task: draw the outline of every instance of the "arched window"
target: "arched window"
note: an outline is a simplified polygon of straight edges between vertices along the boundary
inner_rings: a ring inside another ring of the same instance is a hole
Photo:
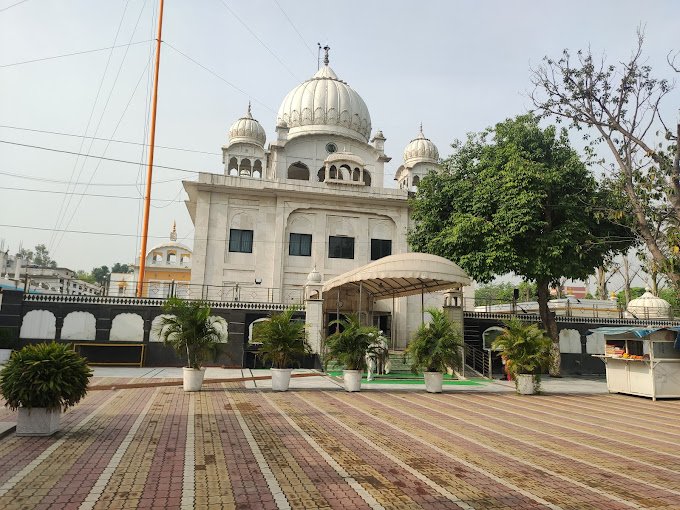
[[[363,181],[366,186],[371,186],[371,176],[369,172],[365,170],[364,169],[363,176]]]
[[[308,181],[310,176],[309,169],[304,163],[299,161],[292,164],[288,169],[288,173],[287,178],[294,180],[303,180]]]
[[[175,264],[177,261],[177,256],[176,252],[168,252],[167,255],[167,259],[166,259],[168,264]]]
[[[238,174],[237,169],[238,171],[238,163],[237,158],[233,157],[229,159],[228,167],[228,171],[229,175],[236,175]],[[236,170],[236,172],[232,174],[232,170]]]
[[[361,173],[359,168],[354,168],[352,175],[352,181],[360,181],[360,179]]]
[[[318,172],[317,174],[318,182],[324,182],[325,180],[325,174],[326,170],[325,167],[322,167]]]
[[[339,178],[338,175],[337,169],[334,165],[329,168],[329,179],[335,179]]]
[[[419,186],[420,178],[419,176],[414,176],[412,182],[412,186],[416,188]]]
[[[239,175],[242,176],[250,176],[251,174],[251,161],[247,158],[242,160],[239,169]]]
[[[252,176],[257,178],[261,178],[262,174],[262,163],[260,159],[256,160],[253,166],[253,169]]]
[[[349,180],[347,181],[351,180],[352,176],[352,171],[350,167],[348,165],[344,164],[345,165],[341,165],[338,174],[338,179]]]
[[[152,256],[152,262],[155,264],[159,264],[163,262],[163,257],[162,253],[156,252],[154,252]]]

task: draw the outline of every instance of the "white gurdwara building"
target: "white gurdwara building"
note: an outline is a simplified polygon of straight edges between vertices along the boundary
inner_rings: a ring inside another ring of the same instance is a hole
[[[310,273],[315,269],[324,281],[388,255],[409,252],[406,236],[409,225],[408,194],[428,172],[439,168],[437,147],[420,132],[404,150],[404,161],[396,173],[398,189],[384,188],[385,165],[391,158],[385,154],[385,137],[380,129],[373,134],[369,110],[361,96],[331,70],[327,54],[323,66],[309,79],[287,93],[278,111],[275,139],[267,145],[265,130],[251,114],[251,108],[230,127],[228,143],[223,147],[224,174],[200,173],[197,182],[183,182],[189,197],[187,206],[195,228],[191,285],[227,287],[236,285],[271,289],[272,296],[300,295]],[[393,336],[393,347],[403,347],[421,322],[421,296],[376,302],[371,314],[374,324]],[[328,300],[324,312],[326,319],[334,319],[337,311],[350,312],[341,296],[339,306],[335,299]],[[441,307],[442,295],[424,296]]]

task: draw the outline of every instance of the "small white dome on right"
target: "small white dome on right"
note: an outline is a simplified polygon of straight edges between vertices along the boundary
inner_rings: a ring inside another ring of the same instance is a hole
[[[672,313],[672,307],[668,302],[652,294],[650,289],[646,288],[643,295],[630,301],[627,308],[628,317],[641,319],[656,318],[670,318]]]
[[[406,147],[404,151],[404,163],[408,166],[412,166],[420,162],[425,162],[437,164],[439,160],[439,154],[436,145],[430,140],[426,138],[423,132],[422,123],[418,135]]]

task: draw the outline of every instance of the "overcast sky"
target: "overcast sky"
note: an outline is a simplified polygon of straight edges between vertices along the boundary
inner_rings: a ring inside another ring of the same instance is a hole
[[[405,145],[416,135],[419,123],[446,157],[451,141],[528,109],[529,69],[545,55],[557,56],[565,48],[590,48],[597,53],[606,52],[611,59],[626,58],[634,44],[637,25],[646,25],[646,54],[659,75],[671,76],[665,63],[667,51],[680,49],[680,1],[663,1],[393,1],[387,2],[271,0],[166,0],[164,14],[156,144],[203,153],[157,148],[155,164],[195,171],[223,172],[220,150],[230,124],[245,112],[249,99],[271,142],[277,109],[288,91],[317,71],[316,42],[331,45],[331,67],[363,97],[369,108],[374,131],[381,128],[387,138],[386,151],[393,159],[386,167],[386,185],[390,187]],[[0,0],[0,140],[135,162],[145,161],[142,144],[146,142],[150,52],[155,26],[156,0],[24,0]],[[133,260],[137,252],[143,167],[136,165],[0,143],[0,239],[12,252],[44,242],[60,265],[79,270]],[[182,179],[194,179],[196,174],[166,169],[155,169],[150,227],[150,246],[166,238],[175,219],[180,239],[192,245],[193,227],[183,201]],[[6,64],[115,46],[119,48],[17,65]],[[18,128],[97,137],[103,140],[39,133]],[[96,234],[52,232],[55,228]],[[673,101],[680,106],[679,91],[673,91]],[[128,141],[135,144],[108,143],[108,139]]]

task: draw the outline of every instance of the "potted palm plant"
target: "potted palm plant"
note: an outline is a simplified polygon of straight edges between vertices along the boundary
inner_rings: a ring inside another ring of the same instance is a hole
[[[210,317],[210,307],[200,301],[187,301],[174,297],[167,300],[163,307],[165,315],[155,328],[155,332],[164,343],[174,349],[177,355],[186,359],[186,365],[183,369],[183,391],[200,391],[206,370],[201,365],[210,349],[225,338],[227,327],[226,321],[220,317]]]
[[[342,319],[331,321],[330,326],[337,326],[336,332],[328,337],[325,344],[326,355],[324,361],[326,367],[331,360],[343,365],[343,379],[346,391],[351,392],[360,391],[362,376],[367,364],[367,356],[380,356],[383,348],[377,341],[380,336],[380,332],[377,328],[370,326],[362,326],[356,315],[349,315]]]
[[[506,361],[506,369],[515,382],[517,392],[524,395],[537,393],[540,386],[540,372],[547,367],[551,358],[551,340],[537,324],[527,324],[516,318],[514,318],[506,322],[502,333],[492,342],[492,349],[499,351],[499,355]]]
[[[59,430],[61,412],[76,404],[86,395],[89,379],[92,373],[85,359],[76,353],[69,344],[60,344],[53,342],[26,346],[13,354],[0,373],[0,392],[6,401],[5,405],[13,410],[18,410],[16,435],[39,436],[50,436]]]
[[[311,353],[311,348],[307,340],[304,322],[293,318],[297,308],[289,307],[284,312],[272,315],[269,320],[257,323],[253,330],[253,341],[261,343],[258,353],[262,355],[263,360],[272,364],[271,372],[272,376],[272,389],[276,391],[286,391],[289,386],[292,368],[292,364],[298,362],[301,357]]]
[[[431,317],[431,322],[421,325],[414,337],[408,345],[405,354],[411,358],[411,370],[415,373],[424,373],[426,391],[432,393],[441,393],[443,388],[443,374],[450,369],[458,371],[461,367],[461,352],[463,345],[463,338],[459,327],[452,322],[443,310],[429,309],[427,311]]]

